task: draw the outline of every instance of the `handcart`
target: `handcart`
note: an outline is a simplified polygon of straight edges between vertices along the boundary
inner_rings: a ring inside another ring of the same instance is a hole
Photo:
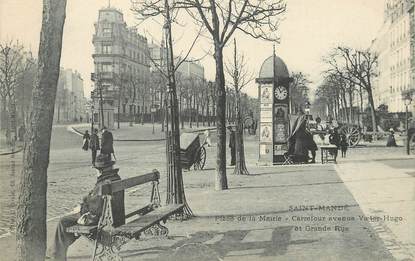
[[[180,137],[180,153],[181,165],[183,169],[190,170],[192,164],[195,170],[201,170],[204,168],[206,160],[206,150],[204,147],[205,143],[201,145],[199,135],[196,133],[182,133]]]

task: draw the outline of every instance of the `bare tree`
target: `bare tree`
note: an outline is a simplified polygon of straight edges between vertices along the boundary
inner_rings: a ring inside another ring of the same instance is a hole
[[[246,165],[245,161],[245,157],[243,135],[243,122],[241,110],[241,90],[254,79],[254,75],[248,71],[247,66],[247,61],[242,53],[238,55],[237,50],[236,43],[236,39],[234,39],[234,53],[232,62],[225,65],[227,73],[231,79],[231,83],[234,87],[236,104],[235,108],[236,114],[236,128],[235,139],[236,161],[234,172],[235,175],[245,175],[249,174]]]
[[[312,82],[307,78],[309,77],[301,72],[292,72],[292,76],[293,80],[290,85],[291,89],[290,101],[292,110],[295,113],[299,113],[297,112],[302,111],[302,107],[304,106],[308,99],[309,87],[308,87]]]
[[[49,161],[50,143],[54,110],[55,99],[59,74],[62,43],[63,29],[65,18],[66,0],[43,0],[43,16],[38,57],[38,79],[34,88],[31,104],[32,109],[24,146],[23,167],[18,193],[16,220],[16,243],[17,247],[16,260],[21,261],[33,260],[34,261],[44,261],[46,248],[46,230],[47,226],[46,221],[47,199],[47,170]]]
[[[214,57],[216,64],[216,74],[215,78],[217,97],[217,116],[216,120],[217,126],[217,135],[218,139],[217,146],[216,172],[215,187],[216,190],[222,190],[228,188],[226,172],[226,97],[223,53],[223,49],[236,30],[238,30],[257,39],[276,41],[280,40],[276,34],[278,30],[279,18],[286,10],[286,6],[284,0],[264,0],[260,1],[244,0],[211,0],[207,1],[201,0],[180,0],[176,2],[177,7],[185,8],[188,13],[196,23],[206,28],[213,42],[214,50]]]
[[[167,87],[168,87],[166,100],[168,111],[166,117],[170,117],[170,132],[168,128],[166,134],[167,173],[168,179],[166,204],[185,204],[183,215],[190,218],[193,214],[187,203],[185,195],[180,157],[180,135],[179,116],[176,85],[176,80],[175,73],[182,63],[186,60],[197,41],[201,33],[200,29],[187,52],[184,56],[175,59],[173,50],[172,25],[177,15],[177,11],[174,4],[170,4],[168,0],[131,0],[133,5],[132,10],[138,14],[143,19],[151,17],[160,16],[164,17],[165,23],[163,27],[165,36],[166,56],[166,64],[165,71],[158,67],[158,70],[164,75],[167,80]]]
[[[330,65],[329,71],[332,71],[349,83],[354,86],[358,86],[364,89],[368,95],[368,100],[370,107],[373,131],[376,132],[377,130],[376,109],[374,103],[372,85],[373,78],[376,77],[376,69],[378,61],[378,55],[367,50],[358,50],[348,47],[336,47],[325,60]]]
[[[7,115],[7,104],[9,104],[10,110],[11,112],[15,112],[15,96],[15,90],[19,80],[22,74],[26,71],[23,54],[23,46],[16,41],[9,41],[11,42],[1,43],[0,46],[0,97],[2,105],[0,115],[0,124],[2,129],[6,128],[10,129],[11,126],[9,126],[8,121],[9,116],[15,117],[15,115]]]

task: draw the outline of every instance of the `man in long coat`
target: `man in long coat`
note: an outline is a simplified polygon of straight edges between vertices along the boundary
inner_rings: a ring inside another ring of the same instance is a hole
[[[104,126],[102,130],[101,145],[101,154],[107,155],[110,160],[111,158],[111,154],[115,153],[114,152],[113,143],[113,136],[111,132]]]
[[[55,261],[66,261],[67,248],[80,237],[77,235],[66,232],[67,228],[81,223],[80,220],[84,220],[82,225],[94,225],[98,224],[99,219],[102,214],[103,198],[97,195],[101,185],[107,184],[121,179],[118,173],[119,169],[114,169],[113,166],[115,162],[108,159],[108,157],[104,155],[98,155],[95,166],[97,170],[97,181],[93,189],[83,199],[81,204],[70,213],[60,218],[55,233],[53,242],[49,249],[47,259],[51,259]],[[111,199],[111,203],[114,223],[115,228],[125,223],[124,191],[114,193]]]
[[[94,167],[96,158],[97,154],[97,151],[100,150],[100,147],[98,133],[98,129],[95,128],[92,133],[90,139],[90,147],[92,155],[92,164]]]

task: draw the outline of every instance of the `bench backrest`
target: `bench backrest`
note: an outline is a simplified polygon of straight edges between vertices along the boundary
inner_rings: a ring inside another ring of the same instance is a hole
[[[101,186],[99,192],[98,190],[98,195],[102,196],[105,195],[111,195],[114,193],[122,191],[129,188],[143,184],[154,181],[158,181],[160,177],[160,172],[159,174],[158,170],[153,170],[153,172],[146,174],[134,177],[121,180],[113,182],[110,184],[105,184]]]

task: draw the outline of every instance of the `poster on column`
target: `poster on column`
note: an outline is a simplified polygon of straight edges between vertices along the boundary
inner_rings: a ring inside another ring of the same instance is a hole
[[[287,142],[288,138],[288,106],[284,104],[279,104],[274,106],[274,122],[273,120],[274,126],[274,143],[278,144],[282,144]]]
[[[262,85],[261,88],[261,101],[260,99],[261,105],[267,106],[265,105],[270,104],[272,103],[272,85],[270,84],[266,84],[268,85]]]
[[[272,122],[272,109],[262,109],[260,113],[261,121],[261,122],[265,122],[270,123]]]
[[[272,141],[272,124],[270,123],[261,123],[260,128],[260,142],[263,143],[271,143]]]

